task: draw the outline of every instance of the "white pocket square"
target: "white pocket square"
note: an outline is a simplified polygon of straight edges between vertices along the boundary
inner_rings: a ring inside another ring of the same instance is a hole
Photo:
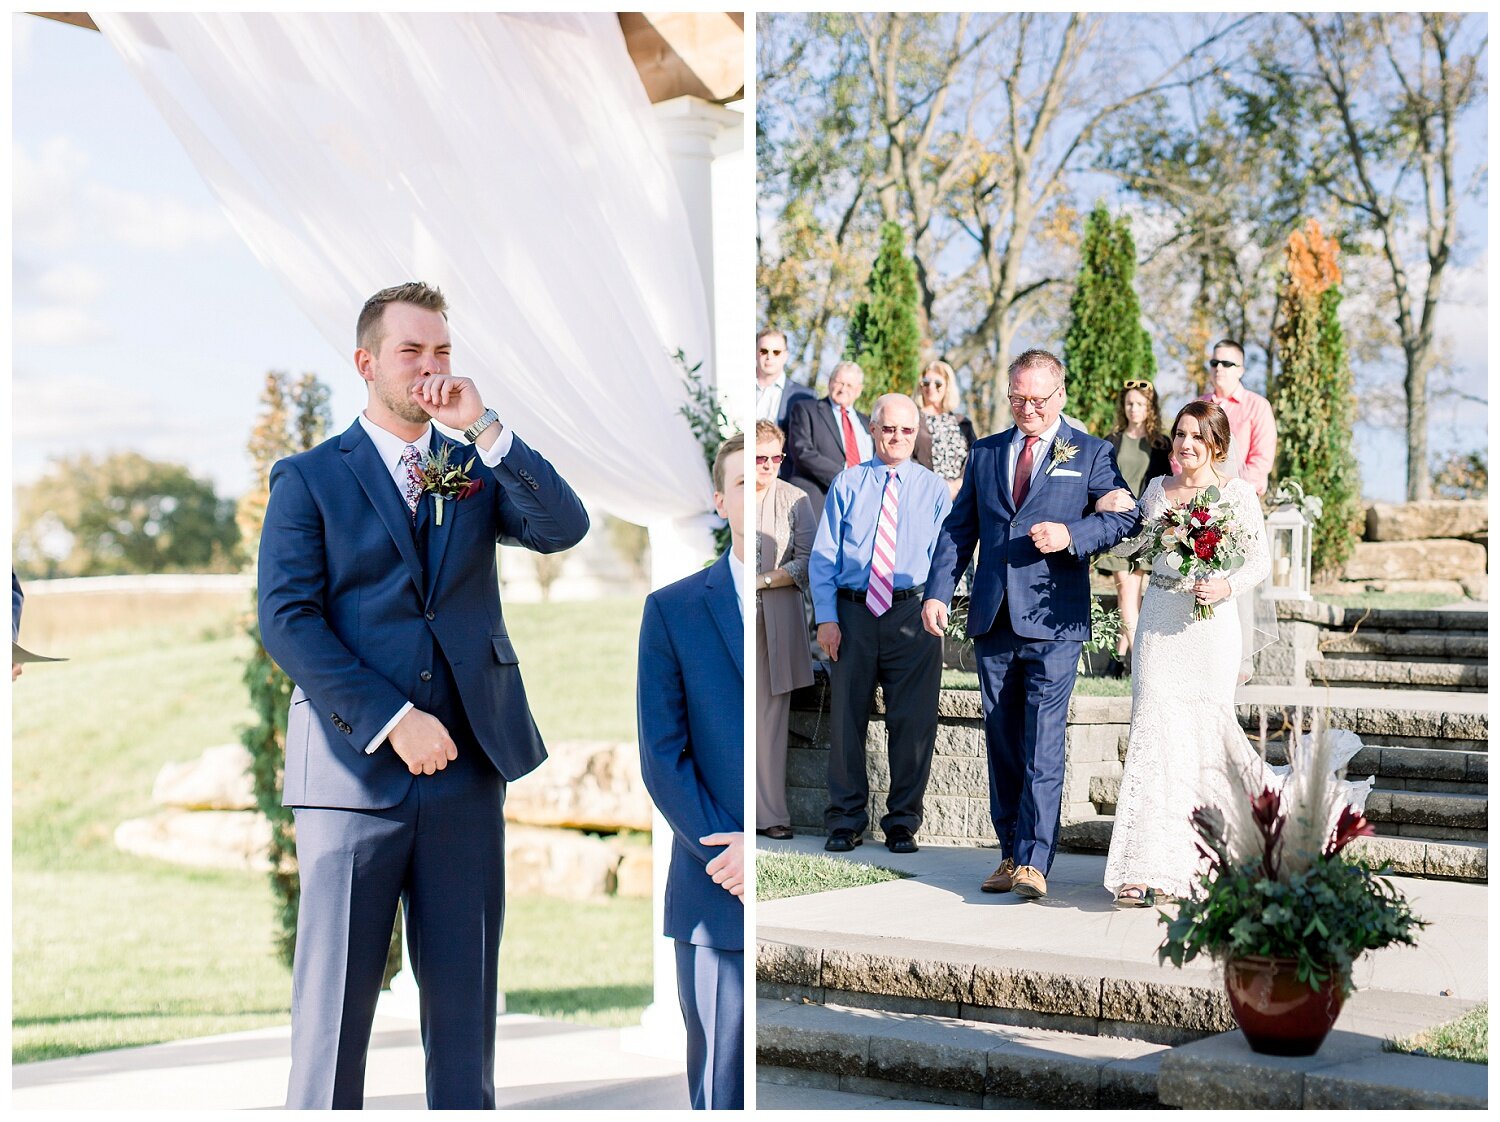
[[[1074,470],[1062,468],[1054,469],[1053,474],[1057,476],[1082,477],[1082,472]]]

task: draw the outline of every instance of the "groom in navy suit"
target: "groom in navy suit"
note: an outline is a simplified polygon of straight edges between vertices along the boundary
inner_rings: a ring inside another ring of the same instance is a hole
[[[1133,533],[1140,520],[1109,445],[1061,420],[1066,398],[1064,367],[1049,351],[1027,350],[1010,365],[1008,394],[1015,427],[974,443],[959,493],[937,541],[922,615],[927,631],[940,635],[947,626],[948,603],[978,544],[981,550],[968,610],[967,633],[974,640],[985,718],[992,818],[1003,860],[981,887],[1034,899],[1044,897],[1060,824],[1067,713],[1082,644],[1090,635],[1089,556]]]
[[[576,495],[548,464],[485,409],[473,381],[452,376],[445,300],[437,290],[415,281],[371,296],[358,318],[355,365],[368,386],[368,406],[344,434],[274,465],[259,557],[259,622],[266,650],[294,682],[286,739],[283,804],[294,809],[301,893],[294,961],[289,1109],[361,1108],[368,1044],[398,901],[405,901],[410,956],[418,987],[429,1108],[493,1108],[498,954],[504,895],[502,808],[506,786],[545,759],[499,604],[495,542],[519,543],[544,554],[572,547],[585,536],[589,520]],[[445,451],[471,482],[450,488],[442,504],[423,484],[424,457]],[[432,419],[464,433],[463,443],[434,431]]]
[[[687,1072],[693,1109],[743,1109],[744,861],[744,683],[742,598],[744,558],[744,436],[736,433],[719,448],[713,467],[714,505],[731,526],[731,548],[710,567],[656,591],[647,598],[640,636],[637,695],[639,742],[644,780],[656,805],[671,827],[673,842],[666,892],[664,933],[675,941],[679,997],[687,1032]]]

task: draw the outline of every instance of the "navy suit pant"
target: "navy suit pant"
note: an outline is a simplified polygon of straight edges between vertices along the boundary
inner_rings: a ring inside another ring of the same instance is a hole
[[[1008,605],[1002,602],[992,629],[974,640],[983,703],[989,771],[991,816],[1003,856],[1013,858],[1018,866],[1029,865],[1047,875],[1056,850],[1064,775],[1067,714],[1082,646],[1081,640],[1036,640],[1017,635],[1010,624]]]
[[[292,1109],[360,1108],[363,1103],[366,1056],[398,900],[405,902],[410,958],[420,992],[420,1023],[426,1059],[428,1108],[493,1109],[499,946],[503,913],[503,807],[505,782],[465,727],[450,728],[460,755],[434,776],[416,776],[402,803],[377,811],[313,808],[295,809],[301,895],[293,981],[292,1069],[287,1104]],[[388,743],[376,750],[394,753]]]
[[[699,946],[679,940],[675,944],[678,991],[687,1034],[687,1073],[692,1109],[741,1110],[744,1105],[744,952]]]

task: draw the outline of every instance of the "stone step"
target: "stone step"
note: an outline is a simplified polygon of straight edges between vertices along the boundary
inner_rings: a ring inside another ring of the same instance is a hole
[[[1320,658],[1307,660],[1307,672],[1310,682],[1332,686],[1370,685],[1403,689],[1485,692],[1487,688],[1487,665],[1444,662],[1392,662],[1353,658]]]
[[[1429,879],[1487,883],[1487,846],[1481,830],[1479,838],[1461,836],[1447,837],[1441,827],[1427,827],[1424,835],[1421,827],[1387,823],[1374,823],[1378,836],[1356,839],[1348,852],[1363,857],[1394,874]],[[1067,823],[1060,828],[1059,839],[1065,850],[1083,853],[1106,853],[1109,848],[1114,822],[1112,814],[1101,814]]]
[[[888,1094],[866,1094],[836,1090],[840,1077],[782,1068],[758,1066],[755,1073],[756,1083],[755,1101],[757,1110],[795,1110],[805,1112],[843,1110],[927,1110],[942,1111],[950,1109],[946,1104],[895,1098]]]
[[[758,1068],[774,1069],[783,1084],[800,1077],[812,1088],[939,1103],[956,1108],[1019,1108],[1039,1106],[1089,1109],[1157,1107],[1156,1077],[1166,1046],[1125,1039],[997,1025],[955,1018],[761,999],[757,1001],[756,1055]]]
[[[1461,660],[1481,662],[1487,659],[1488,644],[1487,636],[1482,634],[1430,632],[1423,631],[1397,632],[1369,631],[1361,628],[1352,632],[1337,631],[1326,633],[1319,638],[1319,651],[1325,654],[1346,655],[1375,655],[1398,659]]]
[[[1482,635],[1488,634],[1488,610],[1484,608],[1458,609],[1403,609],[1343,607],[1333,609],[1332,624],[1349,630],[1357,626],[1367,629],[1385,631],[1438,631],[1451,634],[1465,632]]]
[[[1483,751],[1457,751],[1396,745],[1365,745],[1351,758],[1344,771],[1351,781],[1374,777],[1376,790],[1487,795],[1488,753]],[[1119,785],[1119,775],[1095,775],[1090,777],[1090,801],[1115,803]],[[1284,765],[1287,761],[1285,740],[1268,739],[1264,756],[1271,765]],[[1123,737],[1118,750],[1119,762],[1124,765],[1128,743]]]
[[[1487,795],[1439,792],[1409,791],[1384,791],[1376,789],[1369,795],[1365,810],[1366,817],[1379,828],[1383,824],[1400,826],[1405,836],[1483,838],[1487,825]],[[1441,832],[1450,830],[1474,832],[1449,835]],[[1404,827],[1416,827],[1409,831]]]
[[[1301,708],[1302,730],[1309,731],[1315,718],[1325,727],[1350,730],[1368,744],[1409,744],[1428,747],[1449,746],[1441,742],[1456,742],[1451,747],[1473,751],[1487,751],[1488,739],[1487,699],[1476,697],[1473,691],[1409,691],[1375,688],[1330,687],[1309,692],[1320,700],[1318,712],[1306,707]],[[1274,699],[1265,706],[1268,732],[1274,736],[1293,724],[1294,705],[1277,699],[1294,694],[1271,687],[1265,691]],[[1258,736],[1261,704],[1240,700],[1235,709],[1246,732]],[[1421,706],[1411,704],[1420,698]]]

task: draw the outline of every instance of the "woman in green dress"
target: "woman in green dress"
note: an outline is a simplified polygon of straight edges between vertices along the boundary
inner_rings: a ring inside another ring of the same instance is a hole
[[[1162,433],[1159,402],[1151,381],[1132,379],[1124,382],[1117,397],[1115,423],[1106,439],[1114,448],[1118,469],[1138,501],[1151,479],[1171,474],[1170,444]],[[1096,560],[1096,571],[1113,576],[1122,623],[1115,653],[1122,663],[1127,660],[1133,641],[1149,565],[1145,560],[1112,556],[1106,553]]]

